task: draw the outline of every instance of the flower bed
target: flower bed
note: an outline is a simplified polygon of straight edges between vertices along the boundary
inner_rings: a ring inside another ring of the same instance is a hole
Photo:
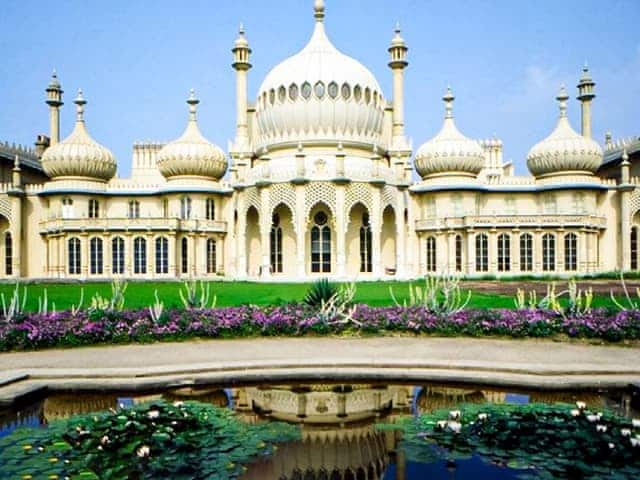
[[[196,338],[228,338],[254,336],[288,336],[341,334],[357,332],[373,334],[402,333],[446,335],[529,337],[552,337],[563,335],[579,338],[594,338],[612,341],[640,339],[640,310],[614,312],[604,309],[593,309],[587,313],[571,316],[544,309],[502,309],[464,310],[447,315],[437,314],[423,307],[373,307],[358,304],[347,320],[327,318],[315,309],[299,304],[261,308],[252,306],[205,309],[177,309],[164,311],[157,319],[148,310],[122,311],[98,310],[68,311],[45,314],[28,313],[19,315],[10,322],[0,323],[0,351],[18,350],[106,343],[123,343]]]

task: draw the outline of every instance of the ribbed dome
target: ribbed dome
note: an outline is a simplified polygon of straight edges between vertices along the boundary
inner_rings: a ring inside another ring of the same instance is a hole
[[[259,131],[258,147],[278,143],[311,140],[355,141],[369,143],[380,143],[385,105],[380,86],[371,72],[359,62],[337,50],[326,36],[323,22],[324,14],[324,3],[320,1],[315,4],[315,30],[308,44],[298,53],[284,61],[271,70],[260,86],[256,105],[256,114]]]
[[[165,145],[159,152],[157,164],[160,171],[165,178],[204,177],[218,180],[226,173],[227,163],[224,152],[217,146],[205,139],[198,128],[196,116],[196,108],[199,101],[191,89],[191,94],[187,102],[190,111],[188,125],[180,138]]]
[[[450,173],[454,174],[477,175],[483,167],[485,162],[483,149],[477,141],[467,138],[459,131],[455,125],[452,112],[452,105],[455,98],[449,87],[443,99],[446,106],[446,113],[444,123],[439,133],[420,147],[416,153],[415,166],[419,175],[424,178],[430,175]]]
[[[45,173],[51,178],[84,178],[108,181],[115,175],[117,166],[116,160],[110,150],[93,140],[87,130],[83,119],[85,102],[80,89],[74,102],[77,106],[77,119],[74,129],[70,135],[61,142],[48,148],[43,154],[41,162]]]
[[[594,173],[602,163],[603,152],[599,144],[593,140],[577,133],[571,126],[567,117],[566,108],[566,103],[569,98],[563,86],[557,98],[560,106],[560,116],[556,128],[547,138],[533,146],[527,155],[527,164],[530,171],[534,176],[540,176],[565,172]]]

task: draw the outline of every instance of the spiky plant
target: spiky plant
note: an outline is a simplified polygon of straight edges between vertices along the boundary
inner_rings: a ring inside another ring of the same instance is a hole
[[[339,289],[326,278],[322,278],[313,283],[308,290],[303,301],[305,305],[314,308],[318,308],[330,301],[336,294]]]

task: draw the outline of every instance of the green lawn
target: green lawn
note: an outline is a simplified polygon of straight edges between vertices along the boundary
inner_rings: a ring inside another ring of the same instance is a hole
[[[306,283],[262,283],[240,282],[211,282],[211,293],[217,295],[217,306],[235,306],[245,304],[269,305],[302,300],[310,284]],[[93,295],[97,292],[106,297],[110,296],[111,287],[109,283],[86,283],[82,284],[27,284],[27,294],[26,310],[34,311],[38,310],[38,300],[46,288],[50,310],[54,303],[57,310],[64,310],[79,302],[81,288],[84,289],[84,307],[88,306]],[[125,307],[130,309],[145,308],[154,302],[154,291],[157,290],[159,297],[166,307],[177,307],[182,306],[179,294],[182,284],[178,282],[130,282],[127,290]],[[401,300],[407,297],[409,282],[360,282],[357,287],[356,302],[377,306],[394,305],[388,290],[391,285],[396,297]],[[468,308],[513,308],[513,297],[509,296],[483,293],[475,290]],[[14,288],[13,284],[0,284],[0,291],[8,302]],[[613,302],[607,297],[597,297],[594,301],[594,306],[611,306]]]

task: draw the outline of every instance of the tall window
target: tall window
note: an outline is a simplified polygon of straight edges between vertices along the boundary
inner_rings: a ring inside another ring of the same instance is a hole
[[[98,200],[94,199],[90,199],[88,203],[88,217],[91,218],[98,218],[100,214],[99,209],[99,204]]]
[[[331,271],[331,231],[328,223],[328,218],[326,212],[320,211],[314,215],[314,224],[311,230],[311,271],[315,273],[327,273]]]
[[[476,271],[481,272],[488,272],[488,236],[483,233],[476,235],[475,246],[476,252],[476,257],[475,261],[476,265]]]
[[[207,248],[206,252],[207,258],[207,273],[216,273],[217,269],[216,256],[216,240],[212,239],[207,239]]]
[[[280,217],[278,213],[274,213],[272,217],[272,225],[270,233],[270,264],[272,273],[282,273],[283,269],[282,256],[282,228],[280,222]]]
[[[181,241],[181,273],[185,274],[188,273],[188,239],[184,236]]]
[[[69,274],[81,274],[81,241],[75,237],[68,240],[68,268]]]
[[[112,270],[113,274],[124,274],[125,262],[125,242],[123,238],[119,237],[114,237],[112,240]]]
[[[70,198],[64,198],[62,201],[62,217],[65,219],[69,219],[74,217],[73,202],[74,201]]]
[[[429,236],[426,240],[426,257],[425,266],[427,272],[435,272],[437,267],[436,248],[436,240],[434,236]]]
[[[463,257],[462,256],[462,235],[456,235],[455,240],[455,272],[462,272]]]
[[[168,241],[166,237],[158,237],[155,241],[155,274],[168,274]]]
[[[630,265],[632,270],[638,270],[638,227],[633,226],[631,230],[631,234],[630,245],[631,254]]]
[[[147,274],[147,263],[146,240],[141,237],[136,237],[134,240],[134,274]]]
[[[169,216],[169,202],[166,198],[162,200],[162,206],[163,216],[164,218],[168,218]]]
[[[139,201],[135,200],[131,200],[128,204],[128,218],[132,219],[136,219],[140,217],[140,205]]]
[[[528,233],[520,234],[520,270],[525,272],[529,272],[533,270],[533,239],[532,235]]]
[[[360,246],[360,272],[372,272],[372,236],[370,224],[369,214],[365,212],[362,216],[362,225],[359,232]]]
[[[207,198],[206,201],[206,219],[209,220],[215,220],[215,202],[213,198]]]
[[[191,204],[192,202],[190,197],[182,197],[181,200],[181,219],[187,220],[186,219],[191,219]]]
[[[103,274],[103,241],[99,238],[95,237],[90,240],[90,273],[95,275],[96,274]]]
[[[566,271],[577,271],[577,237],[575,233],[567,233],[564,238],[564,267]]]
[[[499,235],[497,241],[498,241],[497,250],[498,254],[497,263],[498,271],[503,272],[510,271],[511,260],[510,253],[510,236],[505,233]]]
[[[10,232],[5,233],[5,275],[12,275],[13,271],[13,267],[12,263],[13,257],[13,252],[12,237]]]
[[[542,236],[543,262],[543,271],[555,271],[555,235],[548,233]]]

